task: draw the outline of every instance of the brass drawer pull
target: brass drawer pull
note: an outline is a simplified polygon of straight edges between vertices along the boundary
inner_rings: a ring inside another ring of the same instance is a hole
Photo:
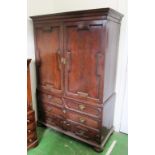
[[[50,95],[48,95],[48,99],[51,99],[53,97]]]
[[[46,90],[52,91],[54,86],[51,84],[45,83],[42,85],[43,89],[48,89]]]
[[[80,119],[80,123],[85,123],[87,121],[85,119],[81,118]]]
[[[57,105],[59,105],[61,103],[53,101],[52,100],[52,104]]]
[[[28,133],[31,133],[31,130],[28,130]]]
[[[66,126],[70,126],[69,122],[68,124],[67,122]]]
[[[76,130],[75,134],[81,136],[82,136],[86,133],[85,132],[81,130],[77,132]]]
[[[63,121],[63,124],[67,126],[70,126],[70,123],[66,122],[68,121]]]
[[[47,112],[51,112],[53,109],[54,108],[50,107],[47,109]]]
[[[51,101],[55,104],[59,104],[59,101],[55,99],[54,99]]]
[[[66,124],[66,121],[63,121],[63,124]]]
[[[77,131],[74,133],[78,136],[85,137],[83,138],[89,139],[90,137],[87,133],[87,132],[80,130],[78,131]]]
[[[88,93],[81,92],[77,92],[77,94],[81,97],[88,97]]]
[[[66,113],[66,110],[63,110],[63,113]]]
[[[53,85],[46,84],[47,89],[49,90],[53,90]]]
[[[80,110],[84,110],[86,108],[85,105],[80,104],[79,107]]]

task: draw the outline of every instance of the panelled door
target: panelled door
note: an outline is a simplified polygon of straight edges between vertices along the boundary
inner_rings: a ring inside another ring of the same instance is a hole
[[[64,43],[65,65],[65,96],[86,101],[89,101],[95,103],[99,102],[99,101],[102,97],[103,93],[102,89],[103,85],[103,78],[104,68],[103,64],[104,60],[104,51],[103,51],[105,44],[104,45],[105,39],[105,26],[104,22],[99,20],[92,21],[70,22],[66,22],[64,25]]]
[[[62,45],[62,28],[61,24],[54,24],[52,25],[44,25],[35,29],[36,37],[37,58],[38,66],[37,72],[38,76],[38,86],[42,88],[51,92],[56,93],[58,94],[63,92],[63,67],[62,69],[63,66],[61,62],[61,58],[63,54]]]

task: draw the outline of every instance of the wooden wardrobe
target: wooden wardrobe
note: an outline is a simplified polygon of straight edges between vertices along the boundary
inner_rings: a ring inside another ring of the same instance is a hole
[[[38,122],[46,126],[94,146],[97,151],[101,151],[106,141],[113,131],[113,118],[114,114],[115,92],[116,67],[117,63],[117,56],[120,28],[120,23],[123,15],[109,8],[98,9],[81,11],[69,12],[38,16],[32,16],[34,27],[37,76],[37,93],[38,115]]]

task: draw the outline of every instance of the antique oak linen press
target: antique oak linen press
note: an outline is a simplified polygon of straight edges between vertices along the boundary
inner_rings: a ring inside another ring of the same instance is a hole
[[[106,141],[113,131],[113,121],[115,97],[115,86],[116,72],[117,56],[120,28],[120,23],[123,15],[112,9],[108,8],[103,8],[91,10],[79,11],[60,13],[48,15],[34,16],[30,17],[33,19],[35,42],[36,63],[37,77],[37,96],[38,118],[39,123],[46,126],[82,141],[93,146],[97,151],[101,151]]]

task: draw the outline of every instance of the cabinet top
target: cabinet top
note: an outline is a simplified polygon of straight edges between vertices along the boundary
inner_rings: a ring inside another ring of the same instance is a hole
[[[84,10],[76,11],[66,12],[50,14],[46,15],[31,16],[30,18],[32,18],[34,23],[37,22],[41,22],[51,20],[57,21],[64,20],[76,19],[80,18],[81,20],[81,18],[85,19],[83,18],[100,17],[102,19],[112,19],[117,22],[120,22],[123,16],[122,14],[110,8],[101,8],[99,9]]]

